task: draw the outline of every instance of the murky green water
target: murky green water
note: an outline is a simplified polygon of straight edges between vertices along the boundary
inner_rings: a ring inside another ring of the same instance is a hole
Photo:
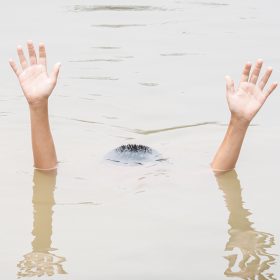
[[[224,74],[230,74],[238,79],[242,63],[261,57],[275,69],[274,79],[279,80],[280,61],[279,4],[275,1],[156,1],[103,1],[62,0],[40,2],[32,0],[21,2],[13,0],[5,4],[0,12],[0,29],[2,36],[0,48],[0,147],[2,174],[0,178],[0,257],[1,279],[9,280],[26,277],[45,279],[199,279],[280,279],[279,252],[280,225],[278,221],[279,205],[279,159],[280,152],[279,89],[271,98],[256,119],[247,136],[237,170],[217,179],[209,168],[209,163],[225,131],[228,115],[224,94]],[[10,56],[15,57],[15,46],[31,38],[34,42],[45,41],[50,64],[60,60],[63,66],[58,86],[50,102],[52,127],[60,161],[57,174],[46,175],[39,172],[33,173],[27,105],[7,61]],[[139,166],[120,166],[104,161],[104,155],[116,147],[130,143],[142,144],[153,148],[168,160],[154,164]]]

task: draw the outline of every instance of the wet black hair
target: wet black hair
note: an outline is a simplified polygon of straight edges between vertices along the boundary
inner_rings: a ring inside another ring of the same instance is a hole
[[[117,152],[122,153],[126,152],[139,153],[147,153],[151,154],[152,153],[152,149],[149,147],[144,145],[132,144],[126,144],[128,145],[123,145],[115,149]]]
[[[113,162],[118,163],[132,165],[142,165],[146,163],[152,162],[153,163],[157,162],[162,161],[164,160],[159,153],[155,150],[147,146],[139,144],[127,144],[118,147],[111,151],[107,154],[105,155],[105,159]]]

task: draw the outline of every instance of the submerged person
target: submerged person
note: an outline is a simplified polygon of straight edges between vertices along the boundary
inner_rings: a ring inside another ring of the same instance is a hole
[[[29,40],[27,44],[29,56],[29,63],[25,56],[22,47],[18,46],[17,51],[20,63],[20,67],[17,66],[14,60],[10,60],[10,64],[18,78],[22,89],[29,105],[31,121],[32,143],[34,162],[34,167],[43,170],[51,170],[57,168],[57,158],[54,144],[50,128],[48,114],[48,99],[55,87],[60,69],[60,63],[56,63],[52,71],[49,75],[47,69],[46,53],[44,44],[39,44],[39,56],[37,57],[33,43]],[[277,87],[277,83],[273,83],[266,89],[265,89],[272,73],[272,68],[268,68],[262,78],[259,81],[259,76],[262,68],[263,60],[258,60],[253,68],[251,63],[245,64],[239,85],[236,88],[233,81],[228,75],[226,78],[226,90],[229,109],[231,113],[231,117],[225,137],[216,154],[211,164],[212,169],[217,173],[222,173],[234,169],[238,158],[245,135],[251,121],[263,105],[268,97]]]

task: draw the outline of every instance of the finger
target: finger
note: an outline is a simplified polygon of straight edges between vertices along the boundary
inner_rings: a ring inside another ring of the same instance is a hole
[[[41,64],[45,66],[46,67],[47,67],[46,60],[46,52],[44,43],[40,43],[39,46],[39,64]]]
[[[16,64],[14,60],[10,59],[9,62],[10,65],[13,70],[17,76],[18,77],[22,72],[23,71],[19,69]]]
[[[29,54],[30,64],[30,65],[34,65],[37,64],[37,59],[35,49],[32,41],[28,41],[27,44]]]
[[[258,87],[262,90],[263,90],[267,83],[272,73],[273,69],[270,67],[269,67],[262,78],[258,85],[260,86]]]
[[[275,90],[278,85],[278,84],[276,81],[274,84],[273,82],[265,94],[266,98]]]
[[[226,89],[228,94],[234,94],[235,90],[234,85],[234,81],[230,78],[232,77],[227,76],[225,77],[226,81]]]
[[[23,47],[19,45],[17,48],[17,51],[20,62],[21,65],[23,70],[25,70],[28,66],[28,64],[24,55],[24,53],[22,48]]]
[[[53,70],[50,76],[51,79],[54,84],[56,84],[59,73],[60,67],[61,67],[61,63],[56,63],[54,66]]]
[[[241,78],[240,83],[243,82],[248,82],[249,77],[252,65],[250,62],[247,62],[244,67],[243,70]]]
[[[254,68],[251,76],[249,82],[254,83],[252,84],[256,84],[261,70],[263,63],[264,62],[260,59],[258,59]]]

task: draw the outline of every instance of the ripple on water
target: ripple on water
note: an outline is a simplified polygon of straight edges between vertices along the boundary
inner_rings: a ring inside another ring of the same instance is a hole
[[[85,59],[83,60],[71,60],[68,62],[73,63],[83,63],[98,62],[120,62],[124,60],[120,59]]]
[[[191,4],[201,5],[206,6],[213,6],[217,7],[222,6],[229,6],[229,5],[228,3],[216,2],[201,2],[197,1],[199,2],[191,2]]]
[[[0,112],[0,117],[4,117],[8,116],[9,113],[7,112]]]
[[[73,7],[73,11],[76,12],[83,12],[102,11],[165,11],[168,9],[161,7],[156,6],[138,5],[76,5]]]
[[[163,53],[159,55],[163,56],[193,56],[202,55],[202,53]]]
[[[144,27],[147,25],[143,24],[99,24],[97,25],[91,25],[92,27],[103,28],[120,28],[135,27]]]
[[[120,47],[110,46],[96,46],[91,48],[96,49],[102,49],[109,50],[122,49]]]
[[[140,85],[145,86],[152,87],[160,85],[157,83],[147,82],[142,82],[144,83],[139,83]]]
[[[107,81],[116,81],[120,79],[111,77],[104,76],[83,76],[79,77],[72,77],[72,79],[76,79],[89,80],[97,80],[104,81],[102,80]]]

